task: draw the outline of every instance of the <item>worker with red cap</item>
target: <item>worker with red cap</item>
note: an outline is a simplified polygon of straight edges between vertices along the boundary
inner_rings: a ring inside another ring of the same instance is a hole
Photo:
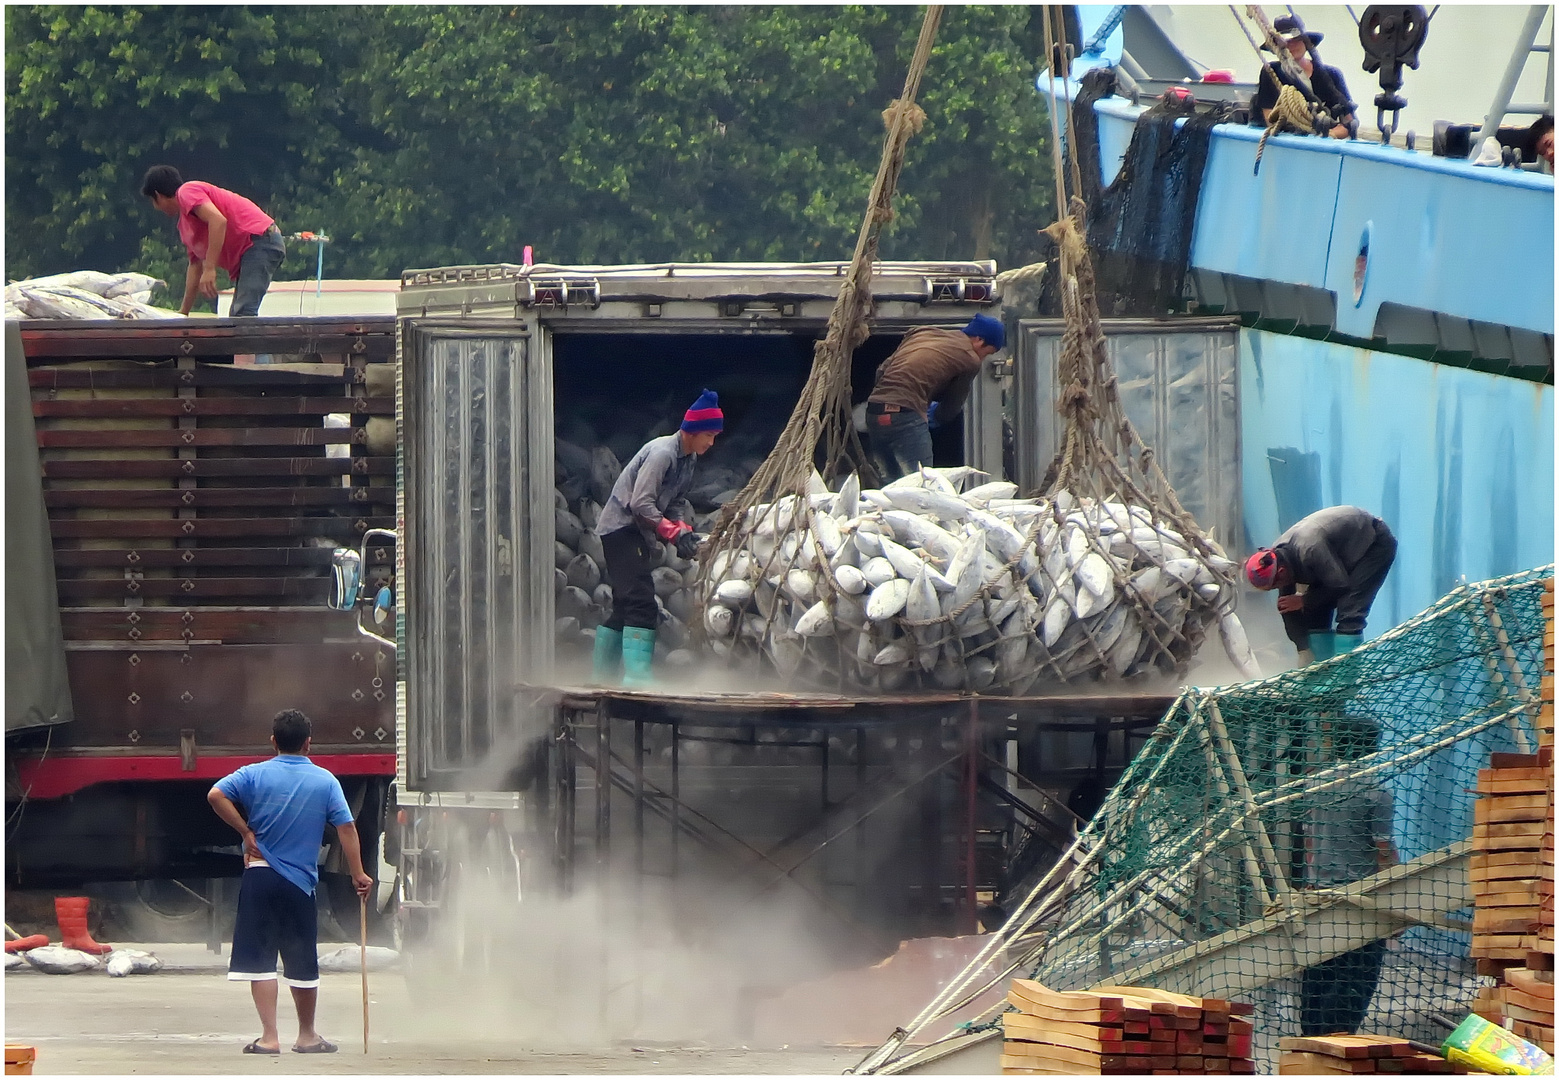
[[[1283,618],[1287,635],[1297,648],[1301,664],[1328,659],[1359,645],[1369,610],[1394,561],[1398,542],[1384,521],[1353,505],[1325,508],[1304,518],[1283,533],[1272,547],[1258,549],[1246,563],[1246,577],[1252,586],[1263,591],[1278,589],[1277,607]]]
[[[614,596],[611,617],[596,630],[592,679],[599,685],[613,680],[620,660],[623,686],[649,686],[659,613],[651,571],[661,564],[661,544],[673,547],[681,558],[692,558],[701,540],[688,521],[693,511],[684,494],[691,488],[697,458],[711,448],[724,425],[717,393],[707,388],[686,412],[678,432],[648,441],[623,468],[596,523]]]

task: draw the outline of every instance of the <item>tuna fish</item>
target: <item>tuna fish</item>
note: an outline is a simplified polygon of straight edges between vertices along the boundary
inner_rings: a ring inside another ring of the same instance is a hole
[[[861,572],[868,586],[873,588],[893,579],[897,575],[894,567],[886,558],[879,556],[867,561],[861,568]]]
[[[1241,623],[1237,616],[1231,612],[1222,616],[1219,621],[1219,630],[1221,639],[1227,654],[1242,676],[1248,679],[1259,679],[1263,677],[1261,669],[1250,647],[1248,639]]]
[[[1017,492],[1017,485],[1006,481],[995,481],[977,486],[968,490],[963,493],[965,499],[976,506],[988,506],[992,500],[1004,500],[1009,499]]]
[[[894,578],[873,589],[870,594],[867,605],[867,617],[874,622],[881,622],[891,618],[903,610],[908,600],[911,586],[910,581],[903,578]]]
[[[1016,499],[1016,486],[974,472],[926,469],[873,491],[849,476],[833,495],[813,487],[806,504],[792,497],[752,508],[742,551],[715,561],[706,587],[691,571],[682,584],[711,590],[704,628],[711,641],[730,642],[722,656],[734,663],[754,657],[753,641],[776,669],[826,680],[842,676],[862,689],[889,691],[908,686],[1015,693],[1030,689],[1039,679],[1126,678],[1156,664],[1173,671],[1203,638],[1227,591],[1218,570],[1188,552],[1183,536],[1140,507],[1081,499],[1060,491],[1053,500]],[[759,613],[746,619],[715,614],[716,608],[739,612],[750,597]],[[1145,632],[1147,620],[1164,642],[1179,641],[1174,657]],[[666,600],[673,614],[693,592],[685,590]]]
[[[705,626],[708,633],[712,636],[718,638],[730,637],[734,624],[734,613],[730,608],[719,605],[710,605],[705,612]]]
[[[799,618],[795,625],[796,632],[803,637],[816,637],[829,636],[834,633],[833,614],[826,601],[818,601]]]
[[[753,586],[748,581],[739,579],[732,579],[721,582],[717,587],[715,593],[716,598],[726,604],[739,607],[753,597]]]
[[[601,574],[597,563],[588,554],[579,554],[571,560],[565,572],[568,585],[574,586],[588,593],[592,593],[601,583]]]
[[[834,577],[839,589],[848,594],[855,595],[863,593],[867,587],[867,581],[862,570],[850,565],[845,565],[836,569]]]
[[[903,640],[899,640],[882,647],[873,657],[872,663],[880,667],[904,665],[910,658],[911,654],[910,644]]]

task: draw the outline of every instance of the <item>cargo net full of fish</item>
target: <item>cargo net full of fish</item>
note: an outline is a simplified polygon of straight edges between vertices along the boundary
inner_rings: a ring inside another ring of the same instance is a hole
[[[1061,352],[1059,410],[1066,419],[1062,445],[1037,496],[1017,499],[1017,487],[969,468],[925,469],[876,489],[863,489],[853,473],[832,492],[815,471],[806,490],[736,509],[741,516],[727,522],[694,594],[710,651],[732,665],[768,664],[784,678],[868,691],[963,690],[1021,695],[1041,685],[1184,674],[1211,631],[1216,631],[1237,671],[1252,678],[1261,676],[1235,611],[1237,565],[1182,507],[1147,447],[1141,444],[1120,403],[1094,296],[1092,269],[1080,233],[1084,204],[1073,199],[1073,215],[1050,229],[1060,248],[1066,323]]]
[[[1444,1035],[1429,1017],[1437,1010],[1459,1020],[1491,979],[1479,975],[1473,947],[1535,911],[1474,907],[1475,881],[1499,875],[1498,845],[1535,847],[1521,832],[1546,826],[1493,825],[1477,810],[1480,776],[1494,753],[1536,750],[1546,621],[1540,604],[1552,565],[1458,589],[1410,620],[1352,652],[1260,681],[1184,691],[1077,839],[1019,903],[976,959],[903,1029],[919,1042],[944,1036],[957,1005],[1017,975],[1060,991],[1126,984],[1255,1003],[1256,1058],[1275,1073],[1279,1038],[1350,1030],[1439,1043]],[[907,1040],[894,1039],[864,1060],[859,1071],[891,1071]],[[1000,1005],[950,1037],[985,1031],[1000,1037]]]

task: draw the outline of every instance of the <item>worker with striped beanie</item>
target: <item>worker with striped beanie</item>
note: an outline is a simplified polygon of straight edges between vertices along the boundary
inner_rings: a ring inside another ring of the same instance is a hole
[[[711,448],[724,425],[716,391],[705,389],[684,415],[679,431],[648,441],[624,467],[599,515],[597,526],[613,591],[613,609],[609,619],[596,629],[592,680],[599,685],[614,680],[620,658],[623,686],[648,686],[659,614],[651,572],[661,561],[660,543],[673,547],[682,559],[692,558],[703,538],[691,529],[692,508],[685,495],[692,485],[697,458]]]

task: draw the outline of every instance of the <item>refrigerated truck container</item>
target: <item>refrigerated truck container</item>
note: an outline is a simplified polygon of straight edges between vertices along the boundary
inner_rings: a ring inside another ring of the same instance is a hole
[[[705,386],[720,390],[726,429],[710,458],[755,424],[778,434],[804,380],[849,265],[841,264],[663,264],[624,266],[465,266],[409,271],[402,276],[397,319],[397,636],[398,788],[403,850],[407,911],[436,906],[456,848],[482,847],[522,877],[520,852],[547,850],[556,864],[567,860],[574,841],[573,799],[581,781],[595,785],[598,833],[608,825],[612,786],[632,783],[589,764],[565,715],[579,716],[581,700],[631,705],[619,691],[595,695],[567,685],[554,655],[554,438],[583,408],[600,420],[653,400],[664,410],[664,432]],[[1234,320],[1136,321],[1112,340],[1127,405],[1148,437],[1162,439],[1160,457],[1192,511],[1217,521],[1222,536],[1238,526],[1238,417]],[[985,362],[961,418],[933,434],[938,465],[966,464],[1033,485],[1053,452],[1054,422],[1045,409],[1061,328],[1058,321],[1020,318],[1006,314],[1011,348]],[[909,330],[922,326],[960,327],[979,311],[1003,314],[993,262],[879,263],[872,277],[871,337],[854,353],[853,401],[865,401],[877,366]],[[1010,761],[1067,776],[1118,769],[1167,702],[1162,693],[1126,694],[1099,708],[1063,696],[1028,708],[1053,722],[1050,736],[1011,741]],[[784,727],[783,705],[738,695],[698,705],[698,714],[723,713],[727,726],[750,714]],[[790,387],[782,409],[753,410],[743,388],[776,381]],[[905,715],[966,711],[948,700],[905,702]],[[647,717],[678,713],[650,692],[635,706]],[[796,823],[775,804],[770,834]],[[795,727],[817,702],[796,701]],[[616,448],[622,461],[639,445],[637,436]],[[866,704],[878,716],[893,704],[884,700]],[[825,748],[822,802],[829,799]]]

